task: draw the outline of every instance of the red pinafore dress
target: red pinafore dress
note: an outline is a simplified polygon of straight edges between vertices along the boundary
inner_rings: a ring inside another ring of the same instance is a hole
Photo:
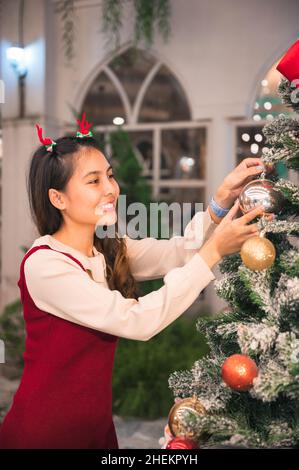
[[[19,387],[14,396],[12,405],[0,428],[0,449],[14,448],[37,449],[41,448],[100,449],[118,449],[118,444],[112,417],[112,372],[118,337],[70,322],[40,309],[34,303],[28,291],[24,274],[24,263],[29,256],[39,249],[52,249],[47,245],[35,246],[27,252],[20,265],[20,277],[18,284],[20,291],[26,330],[26,342],[24,356],[24,369]],[[76,262],[85,271],[81,263],[70,254],[62,253]],[[99,316],[102,308],[99,304]]]

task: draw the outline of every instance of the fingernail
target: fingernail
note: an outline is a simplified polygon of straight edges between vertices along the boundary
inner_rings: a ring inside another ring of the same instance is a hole
[[[256,165],[256,169],[259,170],[263,170],[266,168],[262,165],[258,165],[257,167]]]

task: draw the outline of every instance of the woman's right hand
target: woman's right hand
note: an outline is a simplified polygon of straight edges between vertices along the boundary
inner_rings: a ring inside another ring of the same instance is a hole
[[[223,256],[239,252],[244,242],[251,237],[259,235],[257,224],[247,224],[255,218],[264,214],[265,210],[262,205],[255,208],[239,218],[235,218],[236,215],[239,209],[238,199],[234,205],[218,225],[213,234],[202,247],[198,252],[211,268],[215,264],[220,261]]]

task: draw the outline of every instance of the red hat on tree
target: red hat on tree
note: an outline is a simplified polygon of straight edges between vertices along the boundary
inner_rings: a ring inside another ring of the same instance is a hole
[[[296,87],[299,88],[299,40],[297,40],[290,48],[283,57],[278,64],[276,68],[286,78],[291,82],[294,80],[298,80],[298,83],[295,83]]]

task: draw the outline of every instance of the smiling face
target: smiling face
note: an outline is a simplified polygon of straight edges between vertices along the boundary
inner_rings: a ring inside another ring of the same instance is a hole
[[[73,174],[67,184],[66,189],[63,193],[54,189],[49,189],[49,197],[53,205],[62,211],[65,223],[70,219],[74,223],[78,224],[99,225],[110,225],[115,224],[117,220],[116,205],[119,194],[119,188],[118,184],[114,178],[112,169],[109,163],[103,154],[98,150],[92,147],[82,148],[75,159],[75,169]]]

